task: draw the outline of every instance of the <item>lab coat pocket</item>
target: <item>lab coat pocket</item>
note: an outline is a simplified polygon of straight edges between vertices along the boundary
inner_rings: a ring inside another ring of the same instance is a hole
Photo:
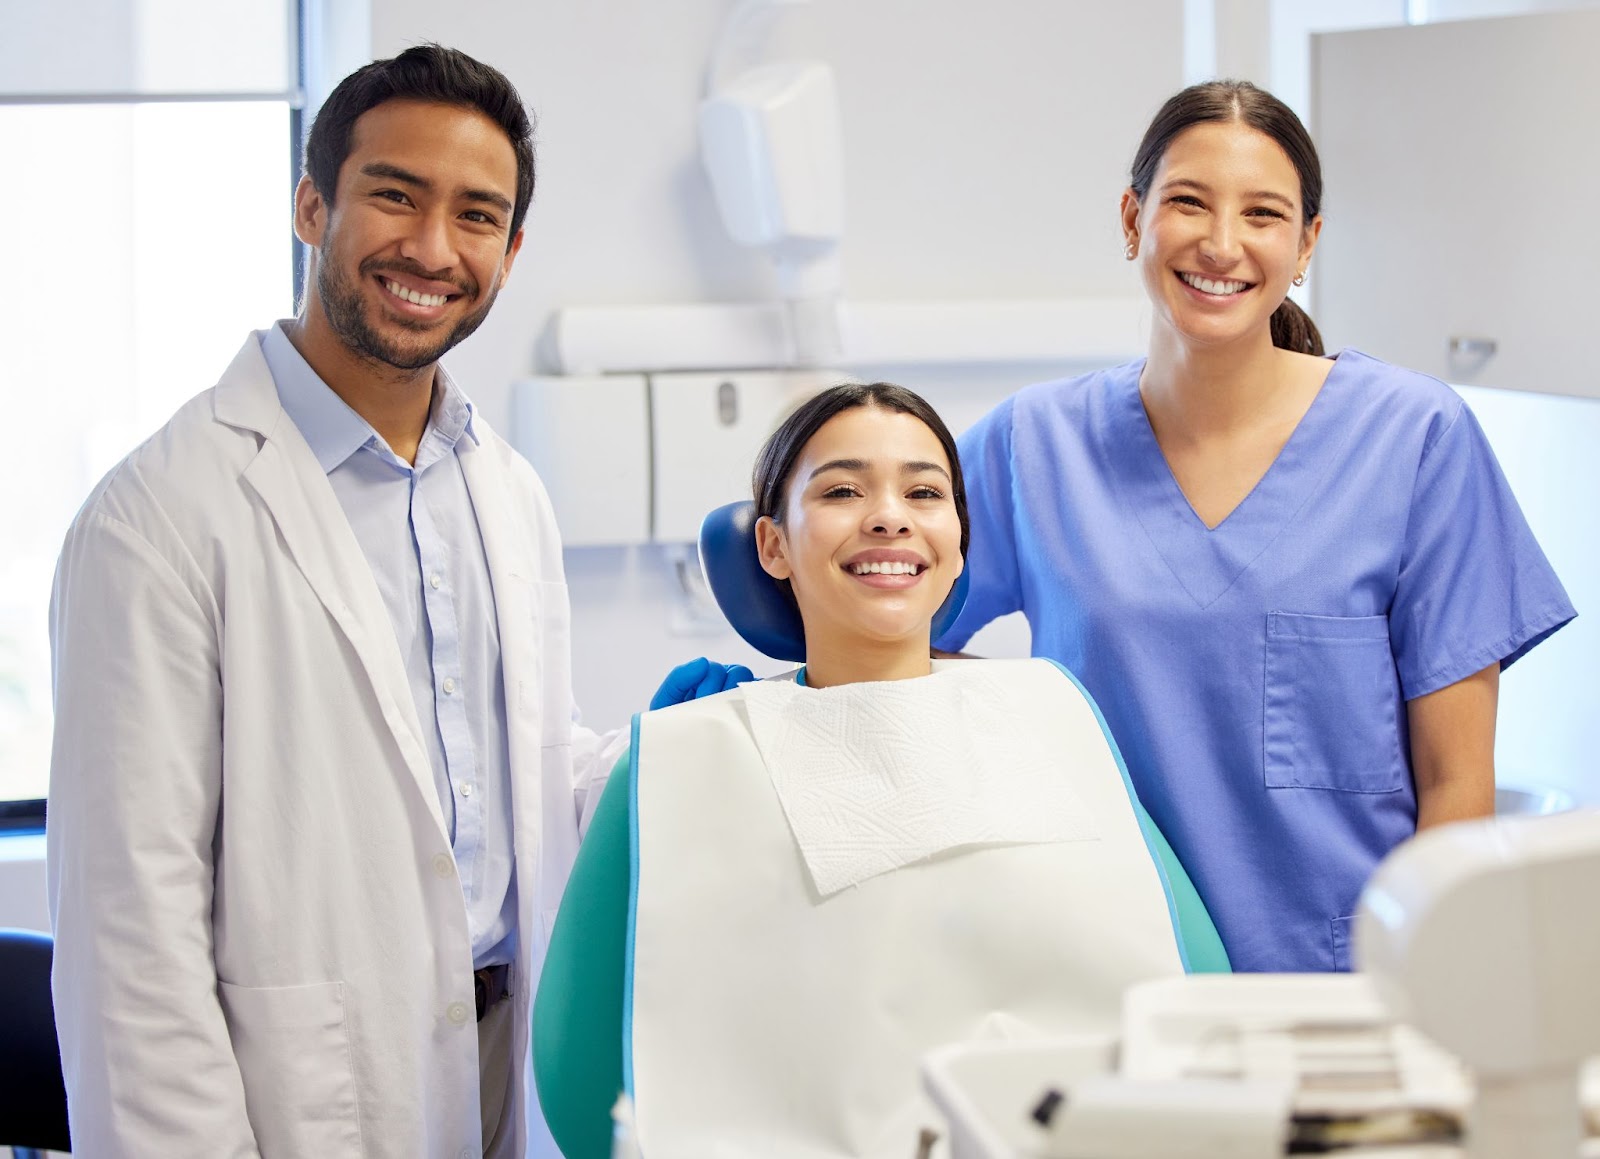
[[[1364,792],[1389,792],[1401,789],[1406,774],[1397,725],[1399,690],[1386,616],[1338,617],[1272,612],[1267,616],[1263,736],[1265,783],[1270,788],[1309,788]]]
[[[287,987],[249,987],[219,982],[219,994],[245,1088],[247,1113],[263,1159],[304,1156],[359,1156],[362,1152],[359,1110],[345,1019],[344,986],[339,982]]]

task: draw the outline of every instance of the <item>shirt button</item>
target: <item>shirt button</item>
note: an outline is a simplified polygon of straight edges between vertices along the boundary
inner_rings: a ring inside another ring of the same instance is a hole
[[[459,790],[461,795],[464,797],[470,797],[474,790],[474,785],[469,782],[461,785]]]
[[[441,587],[442,581],[441,576],[437,573],[433,573],[430,577],[429,581],[431,588],[437,590]]]
[[[449,878],[454,875],[455,869],[453,858],[449,854],[441,853],[435,855],[432,861],[433,870],[439,878]]]
[[[459,1026],[467,1022],[470,1012],[464,1003],[456,1002],[449,1005],[446,1013],[449,1021]]]
[[[443,691],[448,695],[453,694],[456,687],[456,683],[453,678],[446,677],[442,684]]]
[[[478,1159],[479,1153],[471,1147],[461,1148],[459,1155],[459,1159]]]

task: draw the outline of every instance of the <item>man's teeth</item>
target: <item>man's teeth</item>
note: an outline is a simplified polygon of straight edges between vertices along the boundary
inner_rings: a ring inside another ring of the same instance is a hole
[[[922,565],[912,563],[894,562],[869,562],[849,565],[852,573],[858,575],[875,574],[904,575],[914,575],[920,572]]]
[[[384,284],[391,293],[414,304],[429,307],[442,305],[447,301],[448,295],[439,295],[423,294],[400,285],[396,282],[385,279]]]
[[[1238,281],[1229,281],[1213,280],[1186,273],[1180,273],[1180,278],[1193,287],[1205,293],[1217,295],[1228,295],[1240,292],[1248,288],[1249,283]]]

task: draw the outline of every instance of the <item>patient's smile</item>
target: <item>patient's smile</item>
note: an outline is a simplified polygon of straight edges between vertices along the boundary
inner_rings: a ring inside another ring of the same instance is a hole
[[[890,553],[872,553],[864,557],[851,560],[844,565],[850,573],[859,577],[874,576],[915,578],[927,570],[928,565],[925,560],[905,553],[894,552]]]

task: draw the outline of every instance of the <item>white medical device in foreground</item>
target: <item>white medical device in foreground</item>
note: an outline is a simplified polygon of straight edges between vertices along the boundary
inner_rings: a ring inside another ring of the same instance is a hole
[[[1580,1066],[1600,1055],[1600,916],[1600,811],[1454,824],[1426,832],[1398,848],[1379,868],[1363,896],[1356,932],[1357,975],[1270,975],[1194,976],[1136,985],[1126,995],[1120,1037],[955,1045],[925,1057],[925,1086],[947,1119],[951,1159],[1263,1159],[1286,1154],[1332,1152],[1398,1159],[1568,1159],[1600,1156],[1600,1059],[1592,1063],[1580,1093]]]
[[[1600,1051],[1600,842],[1600,812],[1581,812],[1450,825],[1418,835],[1381,864],[1363,895],[1356,931],[1357,958],[1395,1014],[1455,1053],[1475,1074],[1478,1086],[1466,1140],[1471,1159],[1570,1159],[1580,1140],[1579,1066]]]

